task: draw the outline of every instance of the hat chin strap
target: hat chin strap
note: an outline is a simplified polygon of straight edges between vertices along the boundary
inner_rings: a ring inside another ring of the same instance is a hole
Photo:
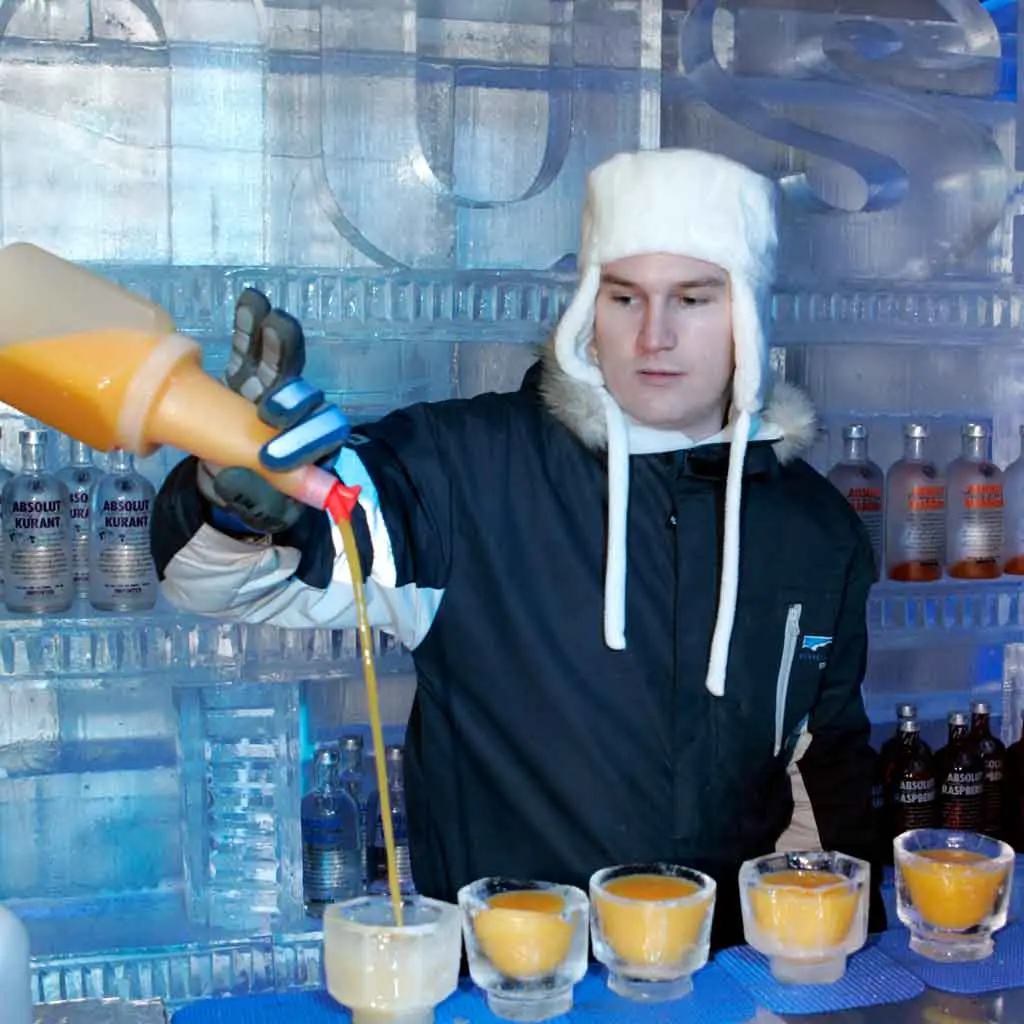
[[[606,645],[613,650],[625,650],[625,601],[627,570],[627,530],[629,491],[629,438],[624,414],[607,389],[601,388],[600,392],[604,406],[608,444],[607,448],[608,478],[608,512],[604,599],[604,636]]]
[[[711,694],[718,697],[724,696],[730,643],[735,619],[738,585],[740,546],[740,516],[743,472],[747,443],[751,428],[751,414],[742,410],[737,416],[732,434],[727,475],[722,568],[718,608],[705,684]]]

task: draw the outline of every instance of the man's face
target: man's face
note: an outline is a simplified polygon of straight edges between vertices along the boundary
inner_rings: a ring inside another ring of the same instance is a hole
[[[623,411],[644,426],[682,431],[699,442],[723,428],[734,366],[734,355],[728,273],[713,264],[683,256],[657,253],[630,257],[604,264],[596,307],[593,349],[608,389]]]

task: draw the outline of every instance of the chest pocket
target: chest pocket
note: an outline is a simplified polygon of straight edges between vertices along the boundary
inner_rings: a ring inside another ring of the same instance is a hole
[[[775,688],[773,754],[777,757],[783,749],[795,745],[801,728],[817,697],[832,654],[835,626],[838,615],[838,594],[829,592],[780,595],[780,603],[786,607]]]

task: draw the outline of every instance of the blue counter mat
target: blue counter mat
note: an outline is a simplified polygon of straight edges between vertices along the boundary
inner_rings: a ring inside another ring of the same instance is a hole
[[[684,1019],[689,1024],[745,1024],[753,1019],[757,1008],[751,997],[718,966],[711,964],[694,976],[694,990],[689,996],[677,1001],[648,1005],[624,999],[607,990],[604,971],[594,967],[575,989],[573,1011],[554,1020],[579,1024],[675,1024]],[[173,1017],[173,1024],[338,1024],[351,1018],[325,991],[300,993],[208,999],[179,1010]],[[437,1008],[435,1016],[436,1024],[455,1024],[459,1020],[479,1024],[499,1024],[500,1020],[487,1007],[483,994],[465,979],[456,993]]]
[[[965,963],[939,963],[919,955],[909,949],[909,931],[903,928],[888,931],[880,938],[880,945],[887,955],[910,971],[929,987],[950,993],[973,995],[1014,988],[1024,988],[1024,925],[1010,925],[994,935],[995,951],[987,960]]]
[[[714,961],[742,984],[757,1004],[776,1013],[805,1014],[852,1009],[885,1004],[901,1003],[921,995],[925,990],[925,983],[891,959],[875,945],[870,945],[848,959],[846,975],[836,983],[825,985],[797,985],[780,983],[772,976],[769,960],[748,946],[735,947],[718,953]]]

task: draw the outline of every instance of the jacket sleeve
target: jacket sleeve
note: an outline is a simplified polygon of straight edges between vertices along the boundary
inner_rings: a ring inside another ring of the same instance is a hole
[[[820,694],[808,720],[809,745],[794,766],[794,804],[807,800],[822,849],[842,852],[868,861],[872,866],[872,889],[869,925],[872,931],[883,930],[887,924],[880,894],[882,866],[878,859],[879,846],[871,794],[875,756],[869,743],[870,727],[861,692],[868,651],[867,598],[874,579],[874,565],[870,542],[862,529],[848,570],[845,591]]]
[[[152,547],[164,596],[182,610],[248,622],[290,627],[348,628],[355,625],[352,578],[339,536],[325,513],[308,508],[293,527],[272,537],[235,535],[216,528],[212,511],[196,486],[196,461],[188,457],[171,471],[157,497],[152,523]],[[359,550],[371,624],[392,633],[412,649],[427,633],[443,597],[450,552],[450,490],[429,411],[421,406],[398,412],[353,434],[335,462],[335,471],[344,482],[362,488],[352,522]]]

